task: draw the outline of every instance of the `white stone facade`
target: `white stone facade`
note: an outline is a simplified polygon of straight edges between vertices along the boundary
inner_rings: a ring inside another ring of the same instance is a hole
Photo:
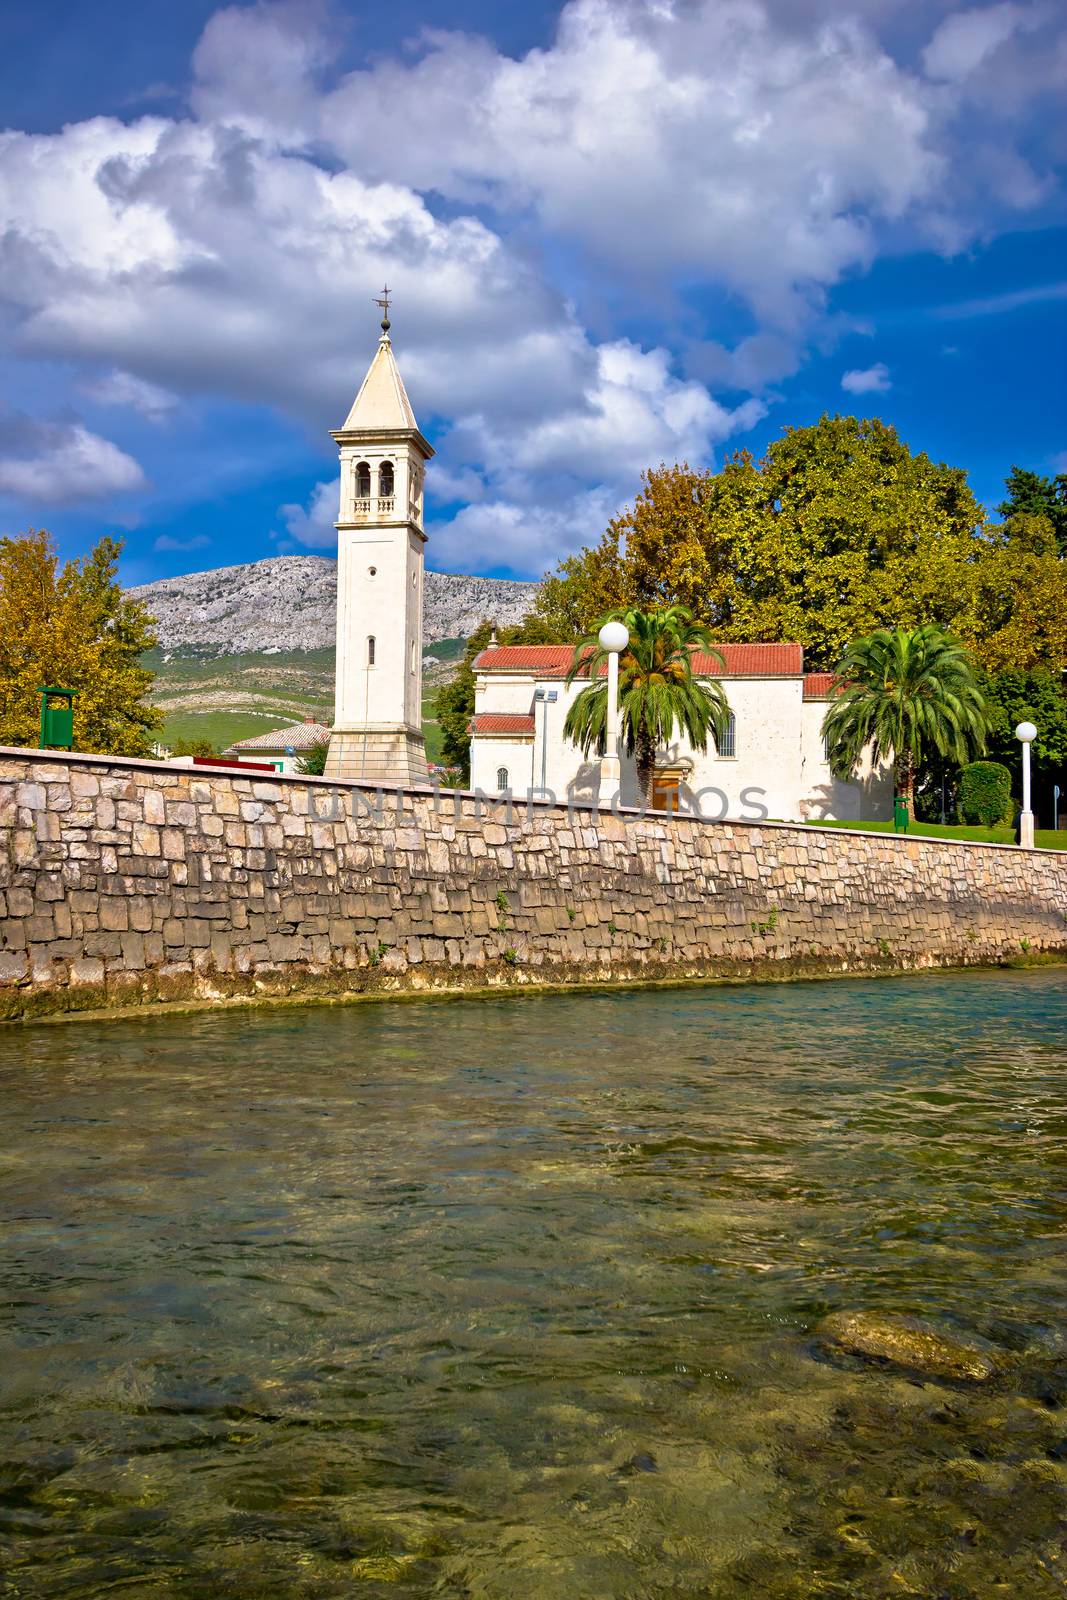
[[[844,782],[831,775],[820,730],[829,699],[829,674],[804,674],[802,648],[797,644],[780,645],[721,645],[727,669],[717,671],[734,717],[732,750],[693,752],[683,740],[658,754],[657,769],[677,785],[677,808],[713,817],[799,821],[815,818],[886,821],[892,817],[892,769],[885,765],[875,771],[867,760],[854,781]],[[508,787],[516,796],[546,787],[559,800],[592,801],[599,789],[599,762],[595,754],[588,758],[563,735],[566,713],[584,682],[564,683],[572,652],[568,646],[490,646],[475,659],[476,696],[471,753],[471,786],[492,794]],[[639,803],[634,761],[622,751],[620,804]]]

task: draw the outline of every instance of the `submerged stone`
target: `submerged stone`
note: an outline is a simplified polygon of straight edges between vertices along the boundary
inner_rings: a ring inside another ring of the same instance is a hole
[[[883,1313],[858,1311],[833,1313],[819,1323],[816,1333],[826,1349],[884,1361],[928,1377],[984,1383],[994,1377],[998,1369],[994,1360],[984,1349],[946,1334],[918,1318]]]
[[[629,1476],[638,1473],[656,1472],[658,1468],[655,1456],[645,1451],[638,1451],[615,1470],[618,1475]]]

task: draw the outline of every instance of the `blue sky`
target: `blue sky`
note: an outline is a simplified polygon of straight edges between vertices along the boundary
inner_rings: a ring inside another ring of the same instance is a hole
[[[80,0],[62,18],[9,2],[0,17],[0,532],[47,525],[65,554],[82,553],[104,531],[124,536],[128,582],[287,552],[332,553],[336,489],[332,441],[377,338],[375,295],[386,277],[395,292],[394,343],[418,416],[433,442],[428,562],[444,570],[536,575],[598,532],[636,489],[641,468],[662,459],[713,465],[738,446],[759,453],[781,429],[841,409],[892,421],[912,446],[967,469],[978,497],[992,508],[1011,464],[1066,471],[1067,231],[1063,185],[1067,23],[1045,0],[968,7],[914,0],[572,0],[567,6],[397,0],[389,9],[319,0],[241,5]]]

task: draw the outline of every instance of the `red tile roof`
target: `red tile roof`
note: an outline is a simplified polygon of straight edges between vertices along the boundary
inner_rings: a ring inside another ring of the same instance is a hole
[[[803,649],[799,643],[769,643],[739,644],[723,643],[716,646],[726,661],[724,670],[713,657],[700,650],[693,651],[693,669],[698,676],[745,677],[801,676],[803,669]],[[476,671],[520,671],[543,677],[565,677],[574,654],[570,645],[514,645],[490,647],[482,651],[474,661]]]
[[[835,675],[829,672],[813,672],[805,675],[804,680],[803,696],[805,700],[829,699]]]
[[[535,726],[533,714],[512,714],[492,712],[483,712],[475,715],[470,726],[472,733],[479,735],[493,734],[504,735],[533,735]]]

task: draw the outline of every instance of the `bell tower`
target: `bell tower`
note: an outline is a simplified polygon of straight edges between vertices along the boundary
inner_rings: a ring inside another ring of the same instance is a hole
[[[424,552],[423,512],[425,464],[435,452],[418,429],[391,347],[388,288],[378,302],[383,310],[378,348],[342,429],[331,433],[340,451],[335,712],[325,771],[328,777],[408,784],[427,781],[427,766],[421,725]]]

